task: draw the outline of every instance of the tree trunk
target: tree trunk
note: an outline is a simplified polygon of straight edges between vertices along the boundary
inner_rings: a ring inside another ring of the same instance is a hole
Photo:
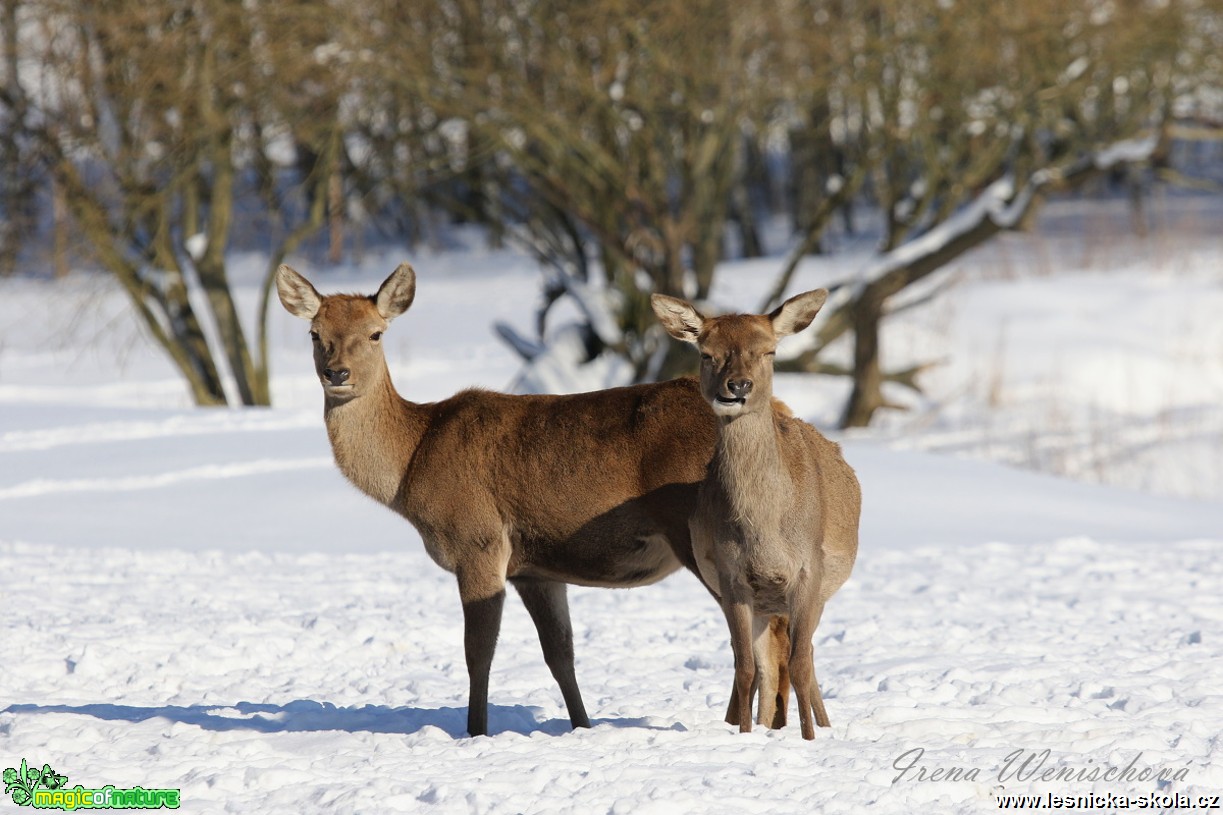
[[[664,381],[687,375],[692,375],[698,372],[697,357],[689,344],[680,342],[668,337],[666,351],[658,370],[653,378],[656,381]]]
[[[69,235],[70,226],[68,205],[66,201],[63,186],[58,180],[53,178],[51,184],[52,206],[52,263],[55,277],[59,279],[67,276],[70,270],[69,251],[70,240]]]
[[[186,379],[195,404],[202,407],[226,406],[228,402],[217,367],[203,330],[189,301],[186,288],[181,282],[168,288],[165,297],[165,311],[170,317],[170,331],[168,335],[156,328],[151,333],[168,354]],[[128,290],[147,327],[158,326],[156,315],[130,286]]]
[[[851,314],[851,319],[855,337],[852,374],[853,388],[841,421],[841,428],[868,426],[876,410],[886,405],[882,392],[883,379],[879,351],[879,328],[882,315],[882,303],[877,291],[868,287],[855,304]]]
[[[756,258],[764,255],[764,248],[760,236],[752,200],[752,188],[756,186],[767,189],[769,181],[765,163],[754,144],[744,137],[741,141],[742,161],[738,170],[732,191],[732,207],[733,217],[739,226],[741,241],[741,253],[744,258]]]
[[[767,313],[781,303],[793,277],[803,258],[817,249],[823,232],[831,218],[844,202],[851,201],[867,175],[867,169],[864,164],[858,168],[850,178],[834,192],[825,197],[809,216],[810,220],[802,226],[802,238],[789,255],[782,270],[758,309],[759,313]]]
[[[1,97],[5,103],[0,108],[0,275],[11,274],[16,268],[24,231],[31,221],[33,189],[30,177],[31,168],[26,166],[22,156],[23,151],[18,136],[24,124],[26,101],[18,80],[18,72],[20,64],[17,13],[19,3],[14,0],[3,0],[0,4],[0,54],[3,61],[4,89]]]
[[[201,64],[196,95],[205,124],[218,123],[200,151],[200,165],[195,177],[208,203],[207,222],[205,226],[206,244],[202,254],[195,261],[195,266],[219,335],[219,339],[242,404],[247,406],[267,404],[266,366],[255,367],[233,298],[227,274],[225,256],[233,224],[236,175],[234,156],[234,130],[221,124],[226,114],[216,108],[214,95],[219,56],[215,48],[206,46],[201,55]]]
[[[328,261],[333,264],[337,264],[343,259],[344,227],[344,202],[343,179],[338,167],[330,173],[327,193],[328,207],[329,241]]]
[[[228,403],[219,373],[202,329],[189,299],[181,273],[175,268],[165,269],[170,281],[160,288],[149,282],[118,245],[125,237],[117,234],[110,221],[106,205],[96,199],[93,190],[81,179],[74,166],[58,149],[56,142],[45,140],[44,144],[53,154],[57,180],[68,208],[101,263],[121,284],[145,328],[168,355],[185,380],[196,404],[200,406],[220,406]]]
[[[717,221],[710,224],[706,230],[696,235],[691,248],[692,252],[694,276],[697,284],[696,299],[704,299],[708,297],[712,284],[717,264],[721,256],[723,221]]]

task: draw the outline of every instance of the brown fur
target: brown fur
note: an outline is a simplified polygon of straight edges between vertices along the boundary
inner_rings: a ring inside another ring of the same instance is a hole
[[[338,467],[357,487],[412,522],[434,562],[456,575],[465,616],[465,646],[470,682],[468,733],[487,733],[487,681],[498,632],[506,580],[515,586],[538,629],[545,659],[560,686],[574,726],[590,726],[574,676],[572,636],[564,584],[623,587],[653,583],[684,565],[696,572],[687,525],[718,434],[715,420],[692,378],[569,396],[515,396],[470,389],[437,403],[415,404],[400,397],[392,383],[378,336],[414,299],[415,273],[403,263],[373,296],[318,294],[307,280],[283,265],[276,276],[279,296],[288,311],[311,322],[316,368],[325,393],[325,422]],[[784,670],[785,656],[776,653],[770,677]]]
[[[730,627],[736,667],[735,694],[744,710],[757,683],[756,666],[774,633],[768,621],[787,618],[790,649],[789,677],[798,698],[803,738],[814,739],[814,724],[829,725],[815,676],[811,641],[825,603],[848,578],[856,556],[861,499],[857,479],[838,447],[772,397],[773,356],[778,339],[808,326],[828,294],[822,290],[793,297],[770,315],[731,315],[709,319],[683,300],[654,295],[655,312],[673,337],[695,343],[702,354],[701,391],[719,417],[716,451],[699,491],[697,510],[691,522],[692,545],[705,581],[716,585]],[[751,731],[750,715],[740,720],[741,731]]]

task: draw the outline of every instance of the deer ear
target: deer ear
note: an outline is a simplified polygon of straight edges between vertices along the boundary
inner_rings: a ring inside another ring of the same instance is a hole
[[[803,330],[811,323],[826,301],[829,293],[826,289],[818,289],[789,298],[769,315],[775,335],[779,338],[793,334]]]
[[[306,320],[312,320],[320,308],[321,298],[317,291],[307,279],[291,268],[283,264],[278,267],[275,279],[279,298],[286,310],[296,316]]]
[[[681,299],[660,294],[653,294],[650,299],[653,310],[668,333],[677,340],[692,343],[696,343],[706,318],[698,312],[691,304]]]
[[[416,276],[412,267],[406,262],[400,264],[390,276],[384,281],[375,297],[375,304],[380,315],[385,319],[389,321],[407,311],[414,299],[416,284]]]

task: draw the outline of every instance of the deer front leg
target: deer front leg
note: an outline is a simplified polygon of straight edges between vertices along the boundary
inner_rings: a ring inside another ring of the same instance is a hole
[[[807,608],[791,615],[791,655],[789,665],[790,676],[798,703],[802,735],[804,739],[813,740],[815,736],[814,726],[826,727],[830,726],[814,673],[812,639],[824,607],[819,603],[811,603]]]
[[[723,609],[729,626],[735,667],[734,694],[738,708],[740,733],[746,733],[752,730],[751,700],[756,682],[756,666],[753,651],[752,635],[754,614],[749,603],[732,599],[727,591],[724,595]]]
[[[503,579],[499,576],[460,571],[458,575],[460,594],[464,616],[464,646],[470,686],[469,694],[468,733],[472,736],[487,735],[489,675],[498,637],[505,595]]]
[[[573,728],[591,726],[583,703],[575,675],[573,637],[564,583],[525,579],[511,579],[512,583],[519,594],[537,629],[545,661],[561,690]]]

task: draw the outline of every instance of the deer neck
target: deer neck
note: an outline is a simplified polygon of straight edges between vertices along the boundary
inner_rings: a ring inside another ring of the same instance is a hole
[[[355,398],[343,400],[325,396],[324,419],[336,463],[343,474],[358,488],[383,504],[392,505],[401,491],[407,470],[428,424],[427,408],[399,397],[387,371],[377,386]]]
[[[747,530],[761,530],[775,528],[780,522],[782,509],[789,498],[792,488],[791,481],[782,461],[775,418],[771,408],[737,416],[721,422],[716,452],[718,478],[733,519]]]

